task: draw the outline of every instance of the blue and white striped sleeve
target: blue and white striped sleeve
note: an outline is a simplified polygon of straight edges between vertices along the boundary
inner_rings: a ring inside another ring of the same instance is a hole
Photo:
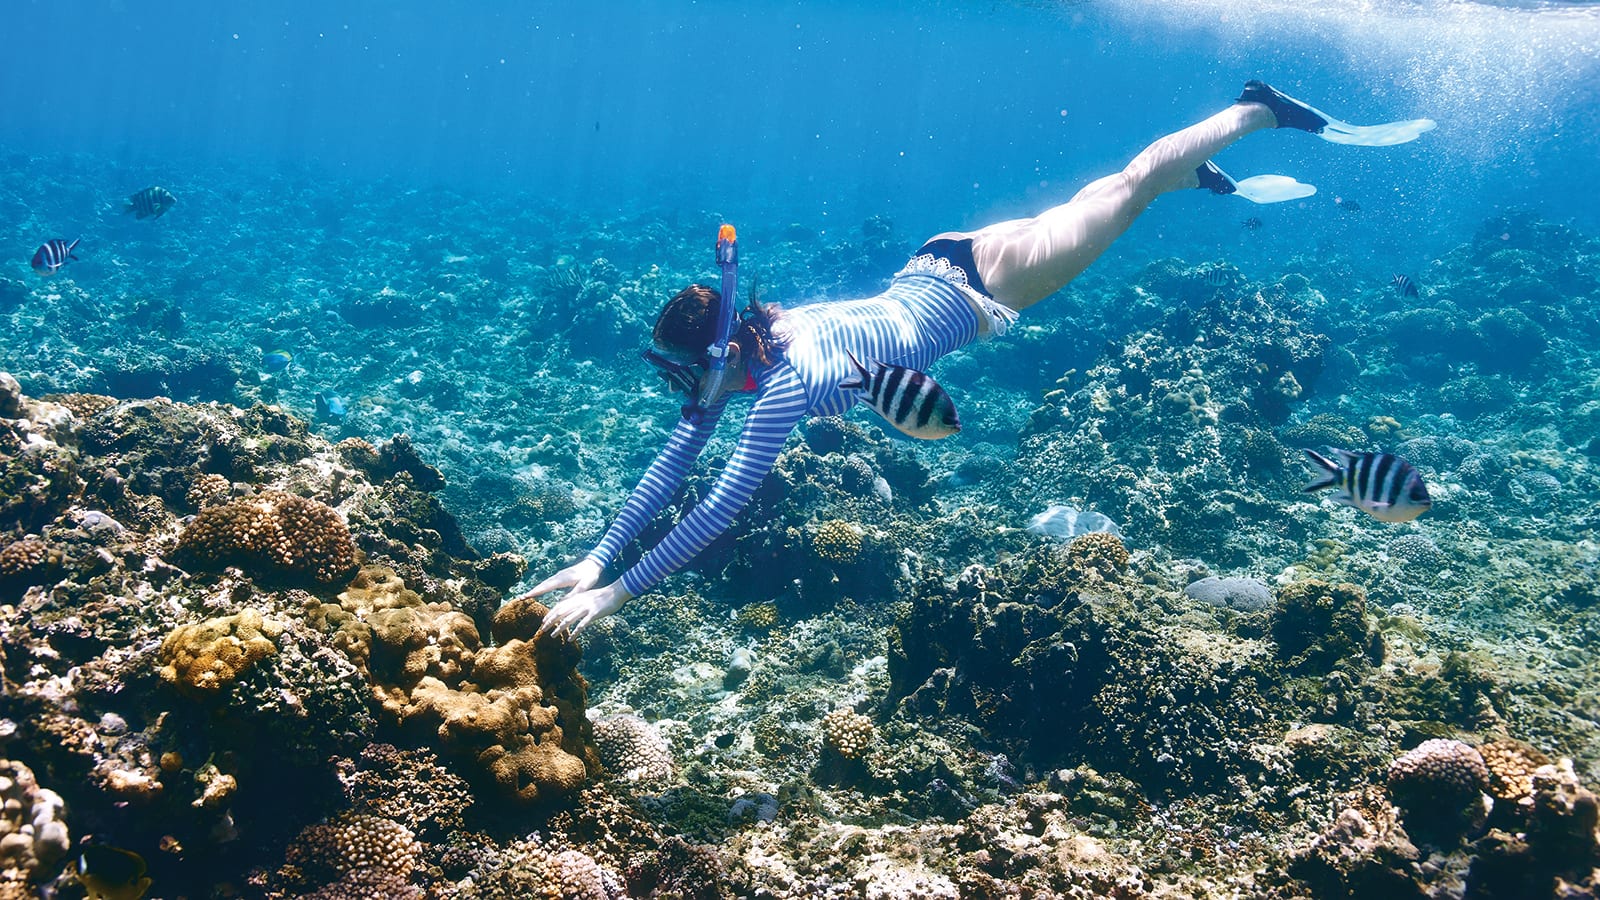
[[[727,529],[769,472],[790,433],[808,411],[809,403],[803,383],[789,370],[770,379],[748,413],[736,449],[711,490],[672,531],[621,578],[622,587],[635,597],[686,564]]]
[[[602,569],[608,566],[623,547],[636,538],[673,496],[712,435],[725,407],[725,402],[709,409],[698,424],[680,418],[667,443],[646,471],[615,520],[598,544],[585,558],[597,562]]]

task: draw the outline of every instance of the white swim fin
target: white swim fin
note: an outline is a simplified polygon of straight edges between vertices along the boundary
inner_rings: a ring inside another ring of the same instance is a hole
[[[1317,192],[1314,186],[1302,183],[1289,176],[1277,175],[1259,175],[1236,181],[1224,172],[1213,162],[1207,161],[1195,170],[1199,187],[1220,195],[1235,194],[1254,203],[1265,204],[1281,202],[1311,196]]]
[[[1280,175],[1258,175],[1243,179],[1235,183],[1237,195],[1258,204],[1269,204],[1304,198],[1314,195],[1317,191],[1315,186],[1299,182],[1290,176]]]
[[[1436,127],[1436,121],[1426,118],[1398,121],[1368,126],[1353,125],[1342,121],[1304,102],[1288,96],[1263,82],[1252,80],[1247,83],[1238,101],[1262,103],[1272,110],[1280,128],[1292,128],[1306,131],[1333,143],[1358,146],[1391,146],[1409,142]]]
[[[1352,125],[1327,116],[1328,125],[1317,135],[1327,141],[1339,144],[1374,147],[1395,145],[1407,143],[1436,127],[1436,121],[1427,118],[1399,121],[1367,126]]]

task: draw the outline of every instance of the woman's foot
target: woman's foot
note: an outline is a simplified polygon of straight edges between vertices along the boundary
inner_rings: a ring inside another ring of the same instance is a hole
[[[1199,183],[1198,187],[1219,195],[1227,195],[1237,192],[1237,184],[1214,163],[1208,160],[1196,169],[1195,173]]]
[[[1293,128],[1320,135],[1329,123],[1330,119],[1313,108],[1282,93],[1259,80],[1249,80],[1236,102],[1256,102],[1267,106],[1275,116],[1278,128]]]
[[[1392,122],[1368,126],[1353,125],[1336,119],[1324,112],[1291,97],[1258,80],[1248,81],[1237,102],[1252,102],[1264,104],[1274,115],[1280,128],[1294,128],[1312,133],[1330,142],[1358,146],[1390,146],[1409,142],[1437,126],[1433,120],[1425,118]]]

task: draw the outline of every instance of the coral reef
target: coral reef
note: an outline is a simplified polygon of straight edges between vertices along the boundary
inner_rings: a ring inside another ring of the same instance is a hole
[[[1513,213],[1413,272],[1421,296],[1396,293],[1380,258],[1288,257],[1253,229],[1220,261],[1158,260],[1131,274],[1096,267],[998,341],[940,359],[935,375],[958,397],[967,426],[959,440],[913,445],[861,413],[806,422],[739,519],[681,574],[570,642],[534,638],[543,607],[500,601],[590,547],[671,427],[676,408],[626,350],[649,339],[647,313],[704,259],[691,228],[644,212],[608,221],[418,187],[375,192],[285,178],[191,208],[161,238],[214,248],[204,259],[167,267],[156,241],[49,281],[0,276],[0,316],[10,328],[0,392],[0,750],[61,793],[51,822],[144,856],[160,896],[1027,897],[1543,897],[1594,891],[1596,572],[1600,396],[1589,350],[1600,337],[1600,244],[1570,228]],[[780,299],[872,291],[908,243],[880,216],[858,230],[781,225],[746,238]],[[1398,451],[1422,470],[1438,502],[1424,519],[1394,527],[1304,493],[1299,450],[1327,446]],[[628,566],[705,497],[731,449],[724,431],[615,568]],[[1025,526],[1051,505],[1109,516],[1122,530],[1048,541]],[[65,850],[27,858],[8,884],[78,896]],[[1433,739],[1492,797],[1441,788],[1407,750]],[[51,193],[0,175],[0,192],[47,217]],[[295,377],[249,371],[266,347],[294,349]],[[291,253],[303,223],[315,223],[333,252]],[[338,391],[348,415],[312,420],[315,394]],[[239,239],[268,211],[287,241]],[[30,800],[4,816],[11,837],[32,826]],[[71,164],[109,184],[123,174],[83,158]],[[42,218],[0,224],[20,247]],[[292,536],[303,528],[330,537],[320,550]],[[214,258],[249,279],[211,274]]]
[[[358,758],[341,767],[340,781],[355,812],[388,820],[403,826],[421,839],[438,840],[465,827],[465,812],[473,805],[473,797],[464,779],[438,763],[436,754],[428,750],[398,748],[390,744],[374,743],[363,748]]]

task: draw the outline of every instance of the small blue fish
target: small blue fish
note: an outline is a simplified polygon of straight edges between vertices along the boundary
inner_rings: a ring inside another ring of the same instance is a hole
[[[315,395],[316,415],[318,420],[341,422],[347,414],[347,407],[344,399],[330,392],[319,392]]]
[[[70,242],[58,238],[49,240],[38,248],[31,261],[32,268],[41,276],[53,275],[69,260],[78,260],[73,251],[81,239],[75,239]]]
[[[1407,275],[1398,273],[1392,276],[1392,283],[1402,297],[1420,297],[1419,289],[1415,282]]]
[[[295,358],[291,352],[283,349],[277,349],[264,354],[262,361],[262,369],[269,373],[275,373],[286,370]]]

